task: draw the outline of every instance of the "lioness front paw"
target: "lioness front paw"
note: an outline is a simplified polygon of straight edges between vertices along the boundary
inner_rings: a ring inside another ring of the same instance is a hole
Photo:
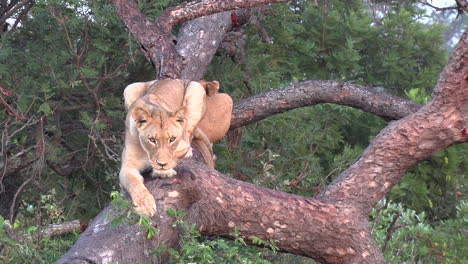
[[[155,175],[160,177],[161,178],[167,178],[175,176],[177,173],[174,169],[171,169],[167,170],[154,170],[153,172]]]
[[[136,206],[135,210],[139,213],[144,214],[151,217],[155,214],[156,210],[156,207],[155,200],[152,194],[147,190],[142,190],[141,192],[135,193],[132,197],[133,202]]]

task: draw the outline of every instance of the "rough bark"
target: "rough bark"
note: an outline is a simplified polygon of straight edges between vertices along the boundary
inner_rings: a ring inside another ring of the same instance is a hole
[[[168,223],[172,222],[165,212],[168,208],[177,208],[189,213],[185,220],[190,223],[194,223],[204,235],[229,236],[236,226],[246,238],[255,236],[265,240],[273,239],[281,250],[312,257],[327,263],[382,263],[383,259],[370,234],[366,216],[351,206],[345,205],[338,206],[315,199],[297,196],[260,187],[233,179],[192,161],[186,161],[177,168],[178,175],[169,179],[157,179],[147,182],[146,186],[151,190],[157,201],[158,215],[155,219],[161,232],[156,239],[147,240],[144,233],[135,226],[123,226],[112,227],[105,217],[110,211],[110,207],[106,208],[93,222],[76,244],[58,263],[99,263],[107,261],[122,263],[140,263],[159,260],[154,256],[147,256],[144,252],[159,245],[159,241],[173,241],[168,232],[163,232],[169,227],[172,232],[176,233]],[[86,256],[86,261],[81,257]]]
[[[184,66],[179,77],[186,79],[195,80],[201,80],[207,68],[224,37],[227,31],[231,26],[230,11],[216,14],[195,19],[185,23],[180,30],[178,35],[176,49],[179,54],[183,57],[184,62]]]
[[[182,68],[182,59],[176,51],[174,42],[175,38],[171,32],[171,28],[165,27],[159,23],[149,20],[138,8],[137,3],[132,0],[111,0],[118,14],[123,22],[132,33],[140,44],[143,52],[147,58],[154,66],[158,73],[158,78],[174,78],[178,77]]]

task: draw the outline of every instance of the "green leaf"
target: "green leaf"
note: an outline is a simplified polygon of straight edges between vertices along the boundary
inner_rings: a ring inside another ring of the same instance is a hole
[[[39,106],[38,112],[41,112],[48,116],[49,115],[53,113],[53,111],[50,107],[49,104],[45,103],[44,103]]]

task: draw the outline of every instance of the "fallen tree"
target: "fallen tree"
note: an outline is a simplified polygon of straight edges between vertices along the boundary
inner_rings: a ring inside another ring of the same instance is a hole
[[[368,219],[369,210],[399,182],[407,170],[436,151],[468,140],[468,32],[465,32],[446,67],[442,71],[430,102],[423,106],[367,88],[345,83],[321,81],[308,81],[255,96],[235,103],[231,128],[239,127],[290,109],[322,103],[332,103],[352,106],[376,114],[387,120],[395,120],[379,133],[357,161],[338,177],[315,198],[307,198],[268,189],[233,179],[207,167],[194,160],[183,161],[177,168],[178,175],[168,179],[149,179],[145,184],[156,199],[158,211],[153,220],[160,232],[150,240],[138,226],[124,224],[111,226],[112,217],[119,214],[109,206],[96,217],[74,246],[56,263],[99,263],[116,262],[120,263],[165,262],[168,253],[149,254],[148,250],[162,247],[178,247],[179,229],[173,226],[174,219],[167,215],[167,209],[177,208],[186,212],[185,222],[195,224],[203,235],[228,236],[238,227],[241,236],[247,239],[255,236],[264,240],[276,240],[275,244],[280,250],[311,257],[323,263],[384,263],[384,258],[371,236]],[[213,22],[229,24],[229,17],[224,13],[215,13],[238,7],[252,7],[245,2],[264,4],[277,1],[242,1],[238,6],[210,5],[209,11],[201,12],[205,4],[223,1],[197,1],[202,5],[192,13],[183,6],[168,11],[164,17],[177,16],[170,23],[154,22],[155,26],[142,27],[148,21],[132,1],[114,0],[113,4],[124,22],[139,41],[147,56],[159,71],[159,77],[178,77],[199,80],[222,38],[224,27],[216,27]],[[217,34],[215,40],[207,36],[186,38],[178,36],[176,45],[169,31],[174,23],[194,18],[205,14],[215,14],[204,18],[192,20],[184,24],[180,34],[191,34],[194,23],[198,31],[204,27],[211,28],[210,34]],[[184,59],[180,58],[181,51],[200,44],[198,51],[189,52],[194,59]],[[146,42],[142,33],[148,38],[150,30],[162,45],[155,45],[155,38]],[[186,10],[176,13],[172,10]],[[213,16],[218,16],[206,23]],[[181,18],[185,14],[188,19]]]

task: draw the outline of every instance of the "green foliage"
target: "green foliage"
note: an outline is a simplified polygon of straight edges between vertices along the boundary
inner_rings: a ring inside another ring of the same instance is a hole
[[[468,149],[462,145],[457,145],[435,153],[431,158],[420,163],[410,170],[401,183],[394,187],[391,193],[392,199],[400,203],[404,203],[407,207],[420,212],[426,212],[430,220],[434,221],[445,220],[456,217],[456,211],[455,206],[459,200],[466,198],[467,189],[466,184],[466,173],[468,166],[468,162],[466,158],[468,155]]]
[[[323,5],[316,7],[312,1],[299,1],[292,5],[277,5],[266,18],[264,25],[275,45],[263,42],[254,26],[250,32],[247,69],[253,75],[252,84],[255,93],[279,86],[293,80],[314,79],[330,79],[355,82],[372,86],[382,86],[388,91],[402,95],[402,88],[421,88],[427,91],[433,87],[441,68],[446,60],[446,52],[441,36],[443,27],[435,25],[422,25],[416,21],[420,15],[416,9],[408,10],[402,8],[385,16],[378,25],[372,20],[368,10],[360,1],[347,2],[339,1],[329,1],[329,6]]]
[[[264,259],[263,256],[266,249],[261,250],[247,245],[245,239],[240,236],[240,232],[237,228],[228,236],[232,237],[232,240],[220,238],[203,238],[194,224],[187,223],[183,219],[187,214],[179,209],[168,209],[167,214],[175,219],[174,226],[178,226],[181,230],[180,242],[181,250],[168,249],[171,255],[171,259],[170,263],[178,263],[182,264],[189,263],[197,263],[201,264],[216,263],[236,263],[267,264],[271,262]],[[254,237],[250,239],[253,244],[271,249],[274,252],[279,249],[274,245],[274,241],[265,241],[257,237]]]
[[[307,196],[316,193],[343,171],[360,155],[368,143],[385,123],[367,113],[346,107],[331,105],[319,105],[312,108],[297,109],[284,114],[274,116],[249,127],[243,130],[242,141],[232,151],[222,152],[223,155],[229,155],[227,159],[218,159],[217,168],[233,175],[241,175],[259,185]],[[247,162],[253,159],[260,162]]]
[[[457,214],[456,218],[431,224],[426,217],[424,212],[418,214],[413,210],[407,209],[401,204],[383,200],[374,208],[371,214],[372,228],[374,237],[381,248],[385,248],[384,254],[386,259],[389,263],[459,263],[467,257],[464,248],[467,238],[465,233],[459,231],[466,229],[466,223],[468,214],[468,203],[461,201],[456,208]]]
[[[427,95],[427,92],[419,88],[414,88],[407,91],[405,91],[406,96],[411,100],[421,104],[425,104],[426,103],[430,100],[430,96]]]
[[[43,238],[38,235],[39,224],[43,226],[49,223],[60,223],[64,220],[63,208],[56,199],[56,195],[53,188],[48,194],[41,195],[41,199],[35,203],[28,204],[23,201],[21,212],[18,216],[13,224],[6,220],[0,216],[0,263],[23,263],[27,264],[44,263],[52,263],[58,259],[67,249],[71,247],[78,238],[79,234],[75,232],[71,234],[63,235],[50,238]],[[39,222],[31,221],[35,220]]]
[[[112,199],[111,204],[113,206],[113,210],[108,213],[107,217],[112,217],[112,225],[116,226],[123,224],[134,225],[138,223],[138,225],[142,231],[146,233],[147,239],[153,238],[159,231],[155,226],[151,218],[145,215],[137,213],[134,209],[133,205],[118,192],[114,191],[111,194]]]

